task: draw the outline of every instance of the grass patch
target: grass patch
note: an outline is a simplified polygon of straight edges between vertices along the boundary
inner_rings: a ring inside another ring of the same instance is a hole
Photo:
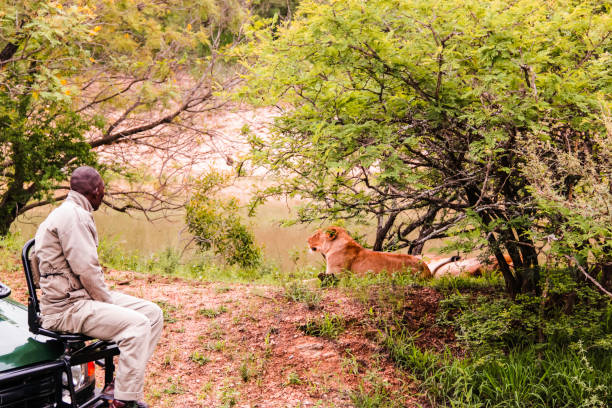
[[[155,301],[155,302],[161,309],[163,314],[164,322],[167,323],[174,323],[178,321],[177,318],[174,317],[173,313],[177,311],[178,307],[175,306],[170,304],[165,301]]]
[[[605,351],[586,351],[580,343],[570,347],[559,348],[553,347],[543,350],[541,345],[534,345],[521,349],[514,349],[507,355],[503,353],[476,355],[462,359],[455,359],[449,351],[438,353],[432,350],[423,350],[416,345],[413,337],[407,333],[390,330],[384,334],[383,345],[394,362],[421,382],[420,387],[435,404],[466,407],[494,406],[499,407],[605,407],[612,406],[612,353]],[[360,392],[352,396],[355,406],[380,406],[382,395]]]
[[[312,289],[303,283],[298,281],[293,281],[284,284],[284,297],[290,301],[297,302],[305,303],[311,310],[318,306],[321,300],[321,295],[320,291]]]
[[[198,351],[194,351],[190,356],[190,360],[196,363],[201,366],[205,365],[211,361],[212,360],[202,353]]]
[[[388,390],[383,387],[377,387],[369,390],[360,385],[359,389],[352,391],[349,395],[351,402],[354,404],[355,408],[384,408],[397,407],[402,406],[397,404]]]
[[[355,408],[398,408],[406,406],[404,399],[406,395],[412,394],[403,386],[394,391],[391,386],[386,380],[382,379],[381,372],[377,369],[372,369],[367,372],[365,379],[362,380],[358,388],[349,392],[349,397]]]
[[[198,314],[202,316],[204,316],[208,318],[213,318],[217,317],[222,314],[227,312],[228,309],[223,305],[222,305],[217,308],[203,308],[198,310]]]
[[[0,271],[16,272],[22,269],[20,258],[18,257],[25,242],[18,234],[9,234],[5,236],[0,236]]]
[[[169,385],[162,391],[165,394],[171,395],[175,395],[184,394],[186,391],[183,387],[181,383],[181,378],[182,377],[178,376],[175,378],[169,377],[168,380]]]
[[[332,315],[325,313],[322,318],[310,320],[304,324],[297,327],[307,335],[318,337],[323,337],[333,339],[338,337],[346,328],[346,322],[342,316]]]

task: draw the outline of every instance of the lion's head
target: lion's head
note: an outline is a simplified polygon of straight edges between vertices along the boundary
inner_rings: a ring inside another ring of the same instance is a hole
[[[319,252],[324,255],[328,252],[332,245],[339,235],[346,234],[346,230],[340,227],[332,226],[322,230],[318,229],[313,235],[308,238],[308,243],[309,249],[313,252]]]

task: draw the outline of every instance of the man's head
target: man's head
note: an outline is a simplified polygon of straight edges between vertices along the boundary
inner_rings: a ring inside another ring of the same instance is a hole
[[[76,169],[75,169],[71,176],[70,183],[70,188],[75,191],[85,196],[91,204],[94,210],[97,210],[101,205],[104,194],[104,183],[99,173],[94,168],[87,166],[82,166]]]

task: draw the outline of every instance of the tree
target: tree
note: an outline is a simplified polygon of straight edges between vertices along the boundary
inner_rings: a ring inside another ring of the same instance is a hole
[[[549,147],[548,165],[553,164],[555,151],[589,156],[597,170],[591,174],[601,184],[610,186],[610,159],[599,154],[594,140],[605,134],[600,103],[609,109],[611,88],[611,28],[610,4],[595,1],[507,2],[485,0],[432,3],[424,0],[302,2],[294,21],[277,30],[257,21],[249,32],[254,44],[244,52],[244,61],[251,71],[242,94],[262,104],[275,104],[283,108],[269,141],[252,137],[254,164],[266,167],[279,181],[258,196],[259,203],[272,195],[300,196],[307,201],[298,214],[298,221],[349,218],[365,221],[374,219],[377,227],[374,250],[408,248],[409,253],[419,253],[428,240],[456,235],[455,244],[464,250],[486,247],[497,259],[510,294],[538,289],[540,237],[551,224],[540,208],[542,202],[534,192],[533,181],[545,175],[532,173],[530,147],[545,141]],[[551,187],[562,197],[581,180],[561,170],[562,182]],[[502,256],[507,251],[516,267],[512,271]],[[609,237],[610,229],[606,229],[598,239]],[[590,246],[587,235],[580,245]]]
[[[82,164],[96,164],[110,179],[118,175],[123,179],[109,191],[106,204],[120,211],[132,209],[154,212],[181,207],[184,202],[184,191],[171,181],[184,179],[193,165],[205,156],[206,150],[201,145],[206,132],[197,114],[221,107],[224,103],[215,93],[236,82],[238,77],[220,65],[219,49],[232,42],[248,12],[238,1],[220,1],[172,0],[168,2],[98,1],[54,2],[21,0],[16,2],[0,2],[0,180],[0,235],[5,235],[16,217],[31,209],[65,197],[66,181],[73,168]]]

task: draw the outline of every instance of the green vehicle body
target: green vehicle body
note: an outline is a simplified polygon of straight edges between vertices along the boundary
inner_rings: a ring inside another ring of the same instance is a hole
[[[41,334],[33,334],[28,323],[29,313],[27,307],[16,301],[9,298],[10,290],[0,282],[0,408],[103,408],[109,405],[103,398],[99,389],[95,389],[94,360],[104,359],[106,367],[110,367],[105,373],[105,382],[111,380],[114,369],[112,357],[118,353],[118,348],[101,345],[99,341],[87,346],[83,341],[71,347],[57,339]]]
[[[34,335],[29,332],[27,318],[28,320],[27,308],[23,305],[9,298],[0,299],[0,336],[2,339],[0,342],[0,372],[16,368],[28,366],[36,363],[56,360],[62,355],[63,351],[62,345],[59,341],[39,335]]]

